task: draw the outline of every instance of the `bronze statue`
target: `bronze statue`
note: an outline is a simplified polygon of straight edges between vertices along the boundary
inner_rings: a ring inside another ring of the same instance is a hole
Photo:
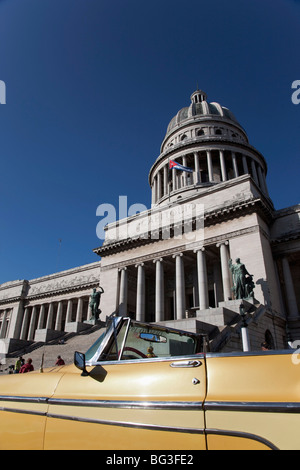
[[[93,288],[93,291],[90,297],[90,300],[89,305],[91,308],[92,315],[91,319],[99,320],[99,316],[101,312],[101,311],[99,308],[100,301],[101,297],[101,294],[105,292],[104,291],[102,287],[100,286],[101,291],[97,291],[96,288]]]
[[[240,258],[236,258],[236,264],[232,264],[232,260],[229,258],[229,269],[231,270],[233,279],[233,291],[236,299],[242,299],[253,298],[254,294],[253,290],[255,286],[253,280],[253,275],[249,274],[244,264],[240,262]]]

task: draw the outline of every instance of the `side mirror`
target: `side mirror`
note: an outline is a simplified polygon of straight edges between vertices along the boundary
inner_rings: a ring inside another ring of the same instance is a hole
[[[87,370],[86,369],[85,358],[85,354],[84,354],[77,351],[74,354],[74,362],[75,366],[81,370],[82,370],[82,372],[81,376],[88,376],[89,374]]]

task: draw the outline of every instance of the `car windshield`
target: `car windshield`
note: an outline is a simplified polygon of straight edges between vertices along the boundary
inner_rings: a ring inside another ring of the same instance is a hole
[[[133,322],[128,318],[118,319],[110,325],[107,335],[103,334],[86,353],[86,362],[92,362],[154,358],[190,355],[197,353],[197,339],[195,335],[179,331],[160,328],[154,325],[141,324],[137,322]]]

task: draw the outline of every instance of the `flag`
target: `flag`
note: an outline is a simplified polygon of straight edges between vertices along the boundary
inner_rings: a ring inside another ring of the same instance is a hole
[[[169,163],[169,169],[175,169],[188,172],[191,173],[193,172],[193,169],[182,165],[177,162],[170,160]]]

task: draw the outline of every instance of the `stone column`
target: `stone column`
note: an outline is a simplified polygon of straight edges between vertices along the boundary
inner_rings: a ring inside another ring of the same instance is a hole
[[[258,165],[258,177],[261,190],[267,195],[268,195],[268,191],[267,188],[264,174],[262,169],[260,165]]]
[[[243,166],[244,174],[249,174],[248,164],[247,163],[247,159],[245,155],[242,156],[242,160]]]
[[[293,318],[298,318],[299,314],[296,297],[294,287],[293,280],[290,269],[289,262],[286,256],[285,258],[282,258],[282,264],[284,280],[286,292],[287,305],[288,309],[288,315],[290,319]]]
[[[219,303],[219,302],[221,299],[221,294],[220,296],[221,291],[222,281],[221,279],[220,264],[219,262],[214,262],[213,269],[213,276],[214,290],[215,306],[218,307]]]
[[[234,173],[235,178],[237,178],[239,175],[237,163],[236,155],[233,151],[232,154],[232,161]]]
[[[197,264],[198,282],[199,304],[200,311],[209,308],[208,291],[207,271],[206,264],[205,248],[202,247],[193,251],[197,254]]]
[[[220,161],[221,169],[222,181],[227,181],[227,176],[225,160],[224,154],[224,150],[220,150]]]
[[[52,302],[49,305],[48,313],[47,318],[46,330],[47,329],[52,329],[53,319],[53,314],[54,306]]]
[[[194,184],[196,184],[200,183],[200,177],[199,160],[199,156],[197,152],[194,152],[194,164],[195,168],[194,177]]]
[[[168,178],[168,165],[165,165],[163,169],[163,194],[164,196],[168,194],[168,187],[169,183]]]
[[[29,322],[30,316],[30,307],[28,307],[24,309],[26,310],[25,311],[22,326],[21,330],[20,339],[25,340],[27,340],[27,334]]]
[[[60,331],[61,331],[62,325],[62,321],[63,307],[63,303],[61,300],[58,304],[57,314],[56,319],[55,330]]]
[[[207,163],[209,179],[209,182],[213,182],[214,181],[213,172],[212,158],[211,154],[211,150],[207,150]]]
[[[183,254],[179,253],[172,256],[175,258],[176,266],[176,319],[181,319],[185,318],[185,282],[184,271]]]
[[[156,266],[155,287],[155,321],[157,322],[164,321],[164,277],[163,260],[164,259],[160,258],[153,261],[153,264],[154,262]]]
[[[258,178],[257,174],[256,167],[254,159],[251,159],[251,167],[254,181],[255,181],[258,186],[259,184]]]
[[[9,311],[5,310],[3,314],[2,323],[0,331],[0,338],[4,338],[5,336],[6,326],[7,312]]]
[[[36,306],[33,306],[32,311],[30,323],[29,329],[28,338],[29,341],[33,341],[34,339],[36,323],[37,315],[37,310]]]
[[[120,270],[121,277],[120,280],[120,285],[119,306],[119,315],[122,316],[126,316],[127,314],[127,306],[128,286],[128,278],[127,267],[125,267]]]
[[[83,303],[83,298],[79,298],[78,301],[76,315],[76,322],[82,322]]]
[[[157,197],[156,199],[157,201],[161,199],[162,196],[161,191],[161,186],[162,188],[161,181],[161,173],[160,169],[157,173]]]
[[[230,299],[232,295],[231,294],[231,289],[230,276],[228,262],[229,258],[228,249],[228,241],[227,241],[220,243],[216,246],[220,248],[221,268],[222,277],[223,289],[224,301],[226,301]]]
[[[43,303],[40,307],[38,323],[38,329],[43,329],[44,327],[45,311],[45,306]]]
[[[177,183],[176,173],[176,169],[172,168],[172,189],[174,192],[177,188],[176,181]]]
[[[183,176],[183,185],[185,188],[188,184],[187,175],[189,174],[185,171],[181,172],[183,173],[182,178]],[[187,157],[185,156],[183,156],[183,166],[187,167]]]
[[[24,301],[20,300],[13,308],[10,315],[9,330],[7,334],[7,337],[13,339],[20,339],[21,329],[22,331],[22,326],[24,318],[24,306],[23,308]]]
[[[69,299],[67,305],[66,322],[67,323],[73,322],[72,321],[72,316],[73,304],[72,299]]]
[[[144,263],[139,263],[141,264],[136,265],[138,271],[137,272],[137,284],[136,305],[136,320],[139,321],[145,321],[145,272]]]
[[[156,193],[157,195],[157,185],[156,176],[153,177],[152,192],[152,204],[153,206],[156,202],[157,198]]]

